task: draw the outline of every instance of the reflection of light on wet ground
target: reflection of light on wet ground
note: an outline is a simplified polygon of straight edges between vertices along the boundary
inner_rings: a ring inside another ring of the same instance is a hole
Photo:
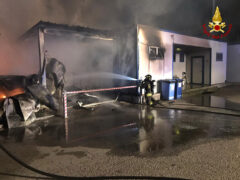
[[[205,95],[192,96],[184,99],[185,102],[200,106],[213,107],[221,108],[226,109],[230,109],[240,111],[240,104],[232,102],[225,98],[218,96],[217,96],[210,94],[203,94]]]
[[[164,147],[165,148],[170,148],[172,144],[172,136],[171,123],[167,120],[162,118],[158,112],[157,110],[145,110],[145,114],[140,121],[143,121],[142,126],[139,131],[139,152],[142,153],[150,152],[156,150],[158,150]],[[170,111],[172,112],[169,112],[170,115],[174,114],[174,112]]]
[[[65,122],[65,135],[66,143],[68,143],[69,139],[69,129],[68,124],[68,120],[66,117]]]
[[[236,136],[240,135],[240,123],[239,118],[230,116],[196,112],[192,112],[176,110],[171,110],[133,106],[122,105],[112,111],[112,107],[99,107],[93,112],[80,110],[76,111],[72,111],[70,118],[66,121],[61,118],[54,118],[48,121],[39,122],[25,128],[19,128],[6,131],[0,132],[1,136],[7,137],[6,140],[10,140],[27,143],[34,144],[41,146],[61,146],[65,147],[72,146],[81,146],[97,148],[104,148],[111,149],[112,154],[118,154],[119,151],[130,153],[145,153],[159,151],[170,151],[180,146],[184,146],[199,139],[205,138],[205,139],[222,137],[223,136]]]

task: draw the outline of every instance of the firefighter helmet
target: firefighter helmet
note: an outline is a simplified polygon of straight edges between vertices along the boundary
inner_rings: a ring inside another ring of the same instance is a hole
[[[149,74],[145,76],[146,79],[151,80],[152,78],[153,77]]]

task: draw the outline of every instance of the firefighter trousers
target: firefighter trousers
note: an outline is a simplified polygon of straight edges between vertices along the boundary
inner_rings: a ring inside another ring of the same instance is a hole
[[[152,93],[147,93],[146,95],[145,93],[145,98],[146,104],[152,106],[153,104],[153,102]]]

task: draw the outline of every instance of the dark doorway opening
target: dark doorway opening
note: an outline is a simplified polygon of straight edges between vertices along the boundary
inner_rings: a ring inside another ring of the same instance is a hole
[[[192,56],[191,59],[191,84],[200,84],[204,85],[204,56]]]

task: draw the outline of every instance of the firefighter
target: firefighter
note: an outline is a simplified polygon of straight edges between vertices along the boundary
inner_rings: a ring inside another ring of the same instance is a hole
[[[154,104],[154,100],[152,96],[153,96],[154,90],[153,92],[154,84],[154,80],[152,80],[152,76],[148,74],[147,76],[146,74],[144,81],[143,80],[140,87],[145,90],[145,98],[146,104],[152,106]]]

